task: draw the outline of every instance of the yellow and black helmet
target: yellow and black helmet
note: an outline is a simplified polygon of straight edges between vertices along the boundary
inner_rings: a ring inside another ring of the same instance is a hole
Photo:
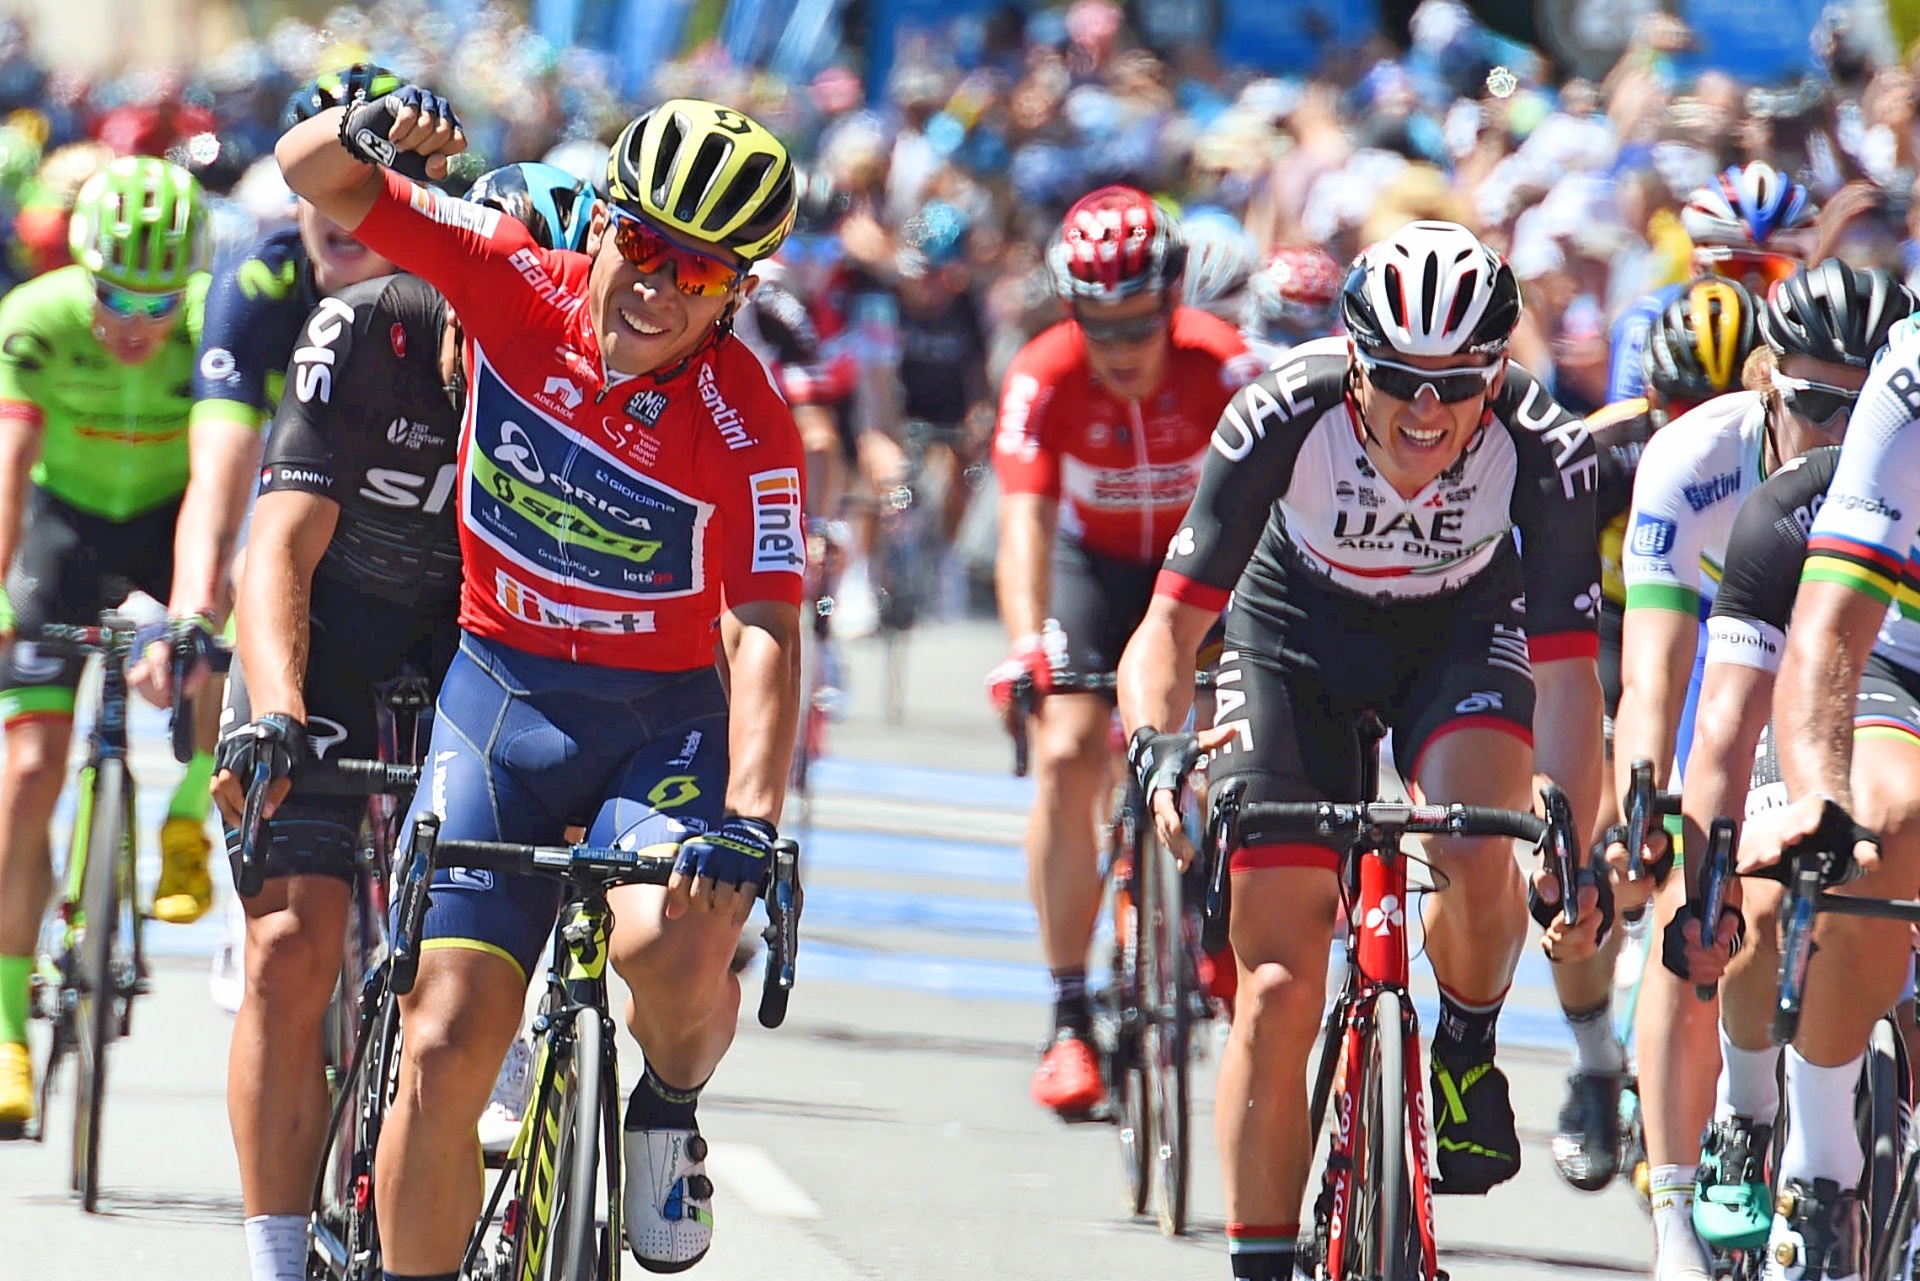
[[[1703,276],[1690,281],[1650,330],[1643,355],[1647,385],[1669,400],[1700,401],[1740,388],[1742,371],[1748,356],[1760,342],[1757,304],[1750,293],[1737,282],[1715,276]]]
[[[705,100],[672,98],[628,124],[614,144],[608,157],[608,197],[612,202],[702,242],[722,246],[751,261],[767,258],[779,248],[795,220],[794,168],[785,147],[768,129],[744,114]]]

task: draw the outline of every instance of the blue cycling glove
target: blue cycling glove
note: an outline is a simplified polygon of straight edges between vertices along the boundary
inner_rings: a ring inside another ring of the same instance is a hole
[[[747,888],[757,893],[766,882],[778,833],[774,825],[762,819],[729,815],[717,826],[682,843],[675,864],[675,871],[680,874]]]

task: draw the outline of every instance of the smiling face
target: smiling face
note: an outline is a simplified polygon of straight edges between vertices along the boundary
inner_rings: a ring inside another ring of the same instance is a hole
[[[595,207],[591,235],[599,241],[588,279],[588,305],[608,370],[629,376],[667,369],[691,355],[710,334],[715,324],[743,297],[744,276],[722,295],[710,297],[685,294],[678,286],[676,268],[664,261],[655,270],[644,274],[620,254],[616,236],[607,233],[610,216],[603,204]],[[728,251],[695,244],[662,228],[661,233],[684,248],[725,256]]]
[[[372,252],[302,197],[298,202],[296,218],[301,239],[313,268],[315,282],[321,294],[330,296],[354,284],[392,273],[397,269],[390,261]]]
[[[1369,457],[1387,481],[1403,496],[1410,496],[1430,484],[1459,458],[1480,426],[1488,399],[1497,394],[1505,373],[1496,376],[1489,390],[1456,403],[1443,403],[1430,386],[1423,385],[1410,400],[1390,396],[1374,384],[1363,370],[1356,379],[1356,394],[1369,436],[1364,445]],[[1437,371],[1486,366],[1487,362],[1469,357],[1396,355],[1391,358],[1398,364]]]

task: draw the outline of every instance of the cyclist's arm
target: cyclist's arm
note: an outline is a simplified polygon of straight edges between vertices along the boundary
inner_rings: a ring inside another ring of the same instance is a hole
[[[1528,645],[1535,685],[1535,767],[1566,792],[1577,833],[1585,835],[1597,822],[1601,790],[1604,700],[1599,680],[1597,615],[1600,569],[1595,539],[1597,466],[1592,438],[1582,421],[1559,406],[1524,368],[1509,362],[1497,406],[1516,449],[1516,478],[1509,511],[1520,536]]]
[[[1698,644],[1701,560],[1705,547],[1705,525],[1683,494],[1683,484],[1713,475],[1711,442],[1702,435],[1670,427],[1649,441],[1637,473],[1622,567],[1627,593],[1623,625],[1620,704],[1615,716],[1614,762],[1618,795],[1628,794],[1632,762],[1650,758],[1657,782],[1671,777],[1678,729]]]
[[[309,600],[313,575],[333,536],[340,510],[337,503],[316,493],[288,490],[262,494],[254,506],[249,549],[236,604],[238,658],[244,670],[254,716],[281,711],[303,722],[306,716],[303,689],[309,645]]]
[[[347,109],[338,106],[322,112],[285,132],[275,145],[275,154],[290,188],[347,231],[356,230],[381,197],[385,180],[380,168],[355,159],[340,143],[341,120]]]
[[[722,643],[730,684],[729,741],[730,762],[725,811],[778,825],[798,722],[801,683],[800,620],[798,607],[781,600],[748,601],[723,613],[721,624]]]
[[[20,545],[24,527],[29,482],[33,466],[39,458],[43,435],[43,416],[37,405],[20,401],[0,400],[0,577],[4,575]]]
[[[1119,708],[1127,736],[1142,726],[1163,729],[1183,725],[1194,693],[1192,675],[1196,669],[1199,649],[1219,613],[1157,593],[1151,600],[1142,621],[1128,643],[1116,670]],[[1237,728],[1245,723],[1225,718],[1216,720],[1216,727]]]
[[[1850,811],[1851,726],[1858,683],[1895,593],[1911,594],[1912,550],[1920,524],[1920,343],[1909,341],[1890,348],[1870,374],[1852,418],[1826,500],[1814,520],[1775,699],[1776,729],[1782,774],[1792,800],[1822,791]]]
[[[178,619],[201,613],[217,618],[225,613],[228,571],[258,471],[261,445],[259,428],[222,413],[195,415],[189,428],[189,478],[175,527],[174,572],[168,613]]]
[[[1772,671],[1739,663],[1710,661],[1705,668],[1691,753],[1684,781],[1682,809],[1684,849],[1705,849],[1706,832],[1714,818],[1725,816],[1741,821],[1753,773],[1755,754],[1771,710],[1775,679]],[[1686,860],[1690,884],[1695,880],[1696,860]]]
[[[1035,373],[1032,343],[1008,369],[993,450],[993,460],[1000,487],[998,548],[995,569],[996,592],[1001,616],[1010,638],[1016,641],[1041,631],[1051,600],[1050,568],[1060,501],[1060,462],[1048,422],[1057,390]]]

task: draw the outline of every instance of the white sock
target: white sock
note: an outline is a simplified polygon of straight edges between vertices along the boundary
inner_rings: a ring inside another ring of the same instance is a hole
[[[308,1248],[307,1215],[258,1215],[247,1219],[244,1225],[247,1239],[252,1281],[305,1281]]]
[[[1625,1070],[1624,1052],[1614,1032],[1611,1002],[1607,1001],[1596,1008],[1579,1014],[1565,1013],[1575,1042],[1574,1068],[1580,1072],[1617,1073]]]
[[[1842,1190],[1858,1189],[1865,1164],[1854,1125],[1855,1094],[1864,1054],[1833,1068],[1808,1063],[1794,1047],[1787,1048],[1785,1073],[1787,1108],[1791,1120],[1781,1158],[1778,1177],[1782,1187],[1789,1178],[1809,1183],[1818,1178],[1832,1179]]]
[[[1692,1217],[1697,1172],[1695,1166],[1663,1165],[1649,1170],[1650,1198],[1656,1249],[1656,1276],[1659,1281],[1710,1281],[1712,1274],[1708,1253],[1695,1232]]]
[[[1722,1024],[1718,1032],[1723,1065],[1718,1080],[1715,1118],[1724,1120],[1735,1115],[1767,1125],[1775,1124],[1779,1109],[1779,1087],[1777,1077],[1780,1047],[1772,1046],[1759,1050],[1748,1050],[1735,1045]]]

